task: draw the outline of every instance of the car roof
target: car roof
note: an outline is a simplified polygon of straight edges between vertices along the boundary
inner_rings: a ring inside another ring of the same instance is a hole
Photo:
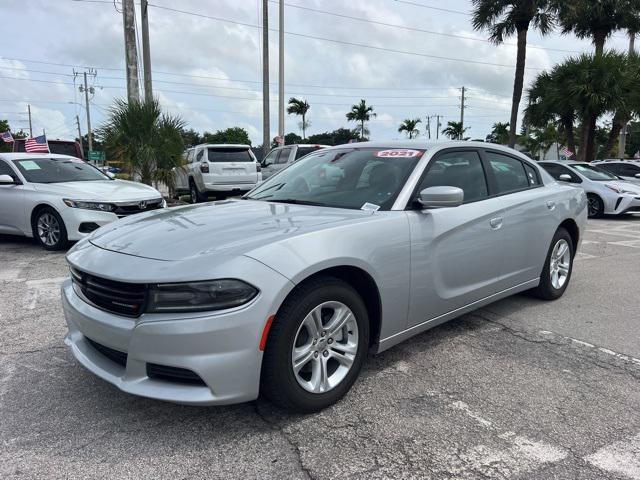
[[[76,159],[77,157],[62,154],[44,153],[13,152],[7,153],[0,153],[0,158],[8,160],[32,159],[37,158],[71,158]]]
[[[446,147],[464,147],[487,148],[504,151],[506,153],[524,155],[520,152],[512,148],[497,144],[477,141],[445,140],[423,140],[419,139],[416,140],[371,141],[345,144],[334,146],[328,148],[335,149],[350,147],[370,148],[405,149],[423,149],[428,150],[437,148],[440,149]]]
[[[211,148],[209,147],[222,148],[231,148],[246,149],[250,149],[251,147],[250,145],[240,144],[218,144],[207,143],[203,144],[199,144],[192,148],[203,147],[204,147]]]

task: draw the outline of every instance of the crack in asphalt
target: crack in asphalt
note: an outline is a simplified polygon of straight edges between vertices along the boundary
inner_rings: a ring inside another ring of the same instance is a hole
[[[253,403],[255,412],[258,417],[273,430],[279,433],[295,453],[298,465],[301,470],[309,480],[315,480],[315,478],[310,471],[304,464],[300,447],[285,431],[283,427],[278,422],[270,421],[264,413],[260,411],[259,401],[255,401]]]
[[[62,350],[67,348],[63,345],[51,345],[44,347],[40,348],[31,350],[26,350],[7,353],[0,353],[0,357],[6,357],[17,356],[36,353],[41,353],[50,350]]]

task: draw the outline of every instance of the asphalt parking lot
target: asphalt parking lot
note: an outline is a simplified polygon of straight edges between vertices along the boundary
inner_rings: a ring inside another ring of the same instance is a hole
[[[286,416],[264,401],[223,408],[184,407],[129,396],[87,372],[72,359],[62,342],[66,329],[59,301],[58,284],[68,275],[63,254],[44,252],[29,240],[0,236],[0,478],[225,478],[303,478],[564,479],[640,479],[640,309],[638,299],[640,280],[640,216],[590,221],[582,250],[577,257],[571,286],[563,298],[550,304],[519,294],[423,334],[369,360],[360,379],[345,400],[318,415]]]

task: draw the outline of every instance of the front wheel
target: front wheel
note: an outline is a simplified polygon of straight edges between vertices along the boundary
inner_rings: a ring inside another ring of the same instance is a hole
[[[369,321],[365,305],[358,293],[347,283],[337,278],[325,277],[312,280],[300,286],[285,302],[278,312],[269,335],[263,359],[263,367],[261,379],[261,392],[275,404],[286,410],[307,413],[324,409],[341,399],[349,390],[357,378],[366,354],[369,338]]]
[[[33,218],[32,230],[35,238],[42,247],[46,250],[62,250],[68,246],[68,240],[66,228],[61,217],[56,211],[51,208],[42,208]]]
[[[574,248],[573,241],[567,230],[563,228],[559,228],[556,232],[550,246],[541,277],[539,286],[534,291],[538,297],[547,300],[554,300],[560,298],[564,293],[571,279],[574,255]]]
[[[604,203],[600,197],[594,194],[588,194],[588,218],[599,218],[603,216],[604,212]]]

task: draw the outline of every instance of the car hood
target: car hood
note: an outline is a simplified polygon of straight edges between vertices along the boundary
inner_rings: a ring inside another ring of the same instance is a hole
[[[602,182],[603,184],[615,186],[625,190],[625,191],[630,192],[634,194],[640,194],[640,185],[634,183],[630,181],[622,180],[617,180],[611,181]]]
[[[35,189],[39,191],[62,195],[69,198],[76,200],[112,202],[122,202],[153,199],[160,198],[161,194],[155,188],[140,183],[121,180],[105,180],[103,181],[83,181],[41,184],[33,184]]]
[[[110,224],[97,230],[90,238],[91,243],[103,249],[155,260],[176,261],[215,255],[220,256],[242,255],[266,244],[323,229],[345,222],[362,222],[372,218],[372,213],[366,211],[276,203],[248,200],[229,200],[167,209],[133,216]]]

